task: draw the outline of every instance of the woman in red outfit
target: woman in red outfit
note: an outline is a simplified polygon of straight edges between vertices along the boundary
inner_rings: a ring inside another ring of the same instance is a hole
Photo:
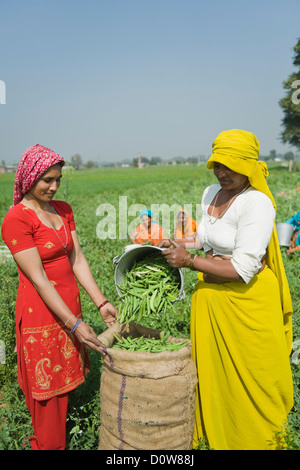
[[[118,310],[108,302],[96,283],[81,249],[78,239],[71,207],[65,202],[52,200],[60,184],[61,172],[64,160],[48,148],[37,145],[30,148],[23,154],[16,173],[14,193],[14,205],[4,218],[1,233],[4,241],[10,250],[18,267],[19,275],[19,284],[16,305],[16,324],[19,385],[24,392],[27,405],[31,415],[34,433],[31,443],[32,450],[64,450],[66,441],[66,419],[68,399],[68,393],[84,382],[84,377],[88,369],[88,360],[87,347],[102,353],[102,348],[93,329],[84,322],[81,313],[80,298],[77,280],[97,306],[104,321],[108,327],[117,319]]]

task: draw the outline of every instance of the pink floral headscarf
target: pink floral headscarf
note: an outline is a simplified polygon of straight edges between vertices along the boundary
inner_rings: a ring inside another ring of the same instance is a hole
[[[31,189],[32,187],[42,175],[45,172],[52,166],[61,162],[64,166],[64,159],[50,149],[38,144],[27,149],[23,154],[19,163],[15,177],[14,192],[14,205],[18,204],[23,198],[27,191]]]

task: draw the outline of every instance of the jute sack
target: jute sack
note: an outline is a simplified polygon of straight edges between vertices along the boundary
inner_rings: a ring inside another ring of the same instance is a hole
[[[187,345],[177,351],[166,351],[158,353],[138,352],[110,348],[116,340],[114,334],[121,338],[131,335],[135,338],[139,336],[160,338],[160,331],[147,328],[133,323],[120,325],[116,324],[97,337],[105,345],[107,354],[103,362],[103,369],[100,388],[101,410],[100,440],[98,450],[191,450],[194,427],[195,397],[195,389],[197,381],[196,367],[191,357],[191,343],[186,339]],[[182,341],[182,339],[169,337],[168,341]]]

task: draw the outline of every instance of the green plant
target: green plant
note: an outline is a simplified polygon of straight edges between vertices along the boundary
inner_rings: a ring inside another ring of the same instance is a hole
[[[216,182],[213,173],[207,170],[204,165],[176,165],[174,166],[153,166],[142,170],[134,168],[99,169],[73,172],[65,193],[73,209],[77,232],[85,255],[97,282],[107,298],[117,306],[120,301],[115,284],[113,258],[122,253],[125,246],[130,243],[129,239],[99,239],[96,230],[100,218],[96,214],[97,207],[106,202],[116,208],[117,234],[119,233],[119,195],[126,195],[128,207],[136,203],[144,204],[147,208],[153,204],[193,204],[194,219],[196,204],[200,205],[203,189],[208,185]],[[6,344],[6,364],[0,367],[0,449],[28,450],[30,446],[26,437],[32,433],[30,417],[25,404],[24,396],[17,383],[17,360],[15,351],[15,325],[14,312],[18,281],[18,273],[15,264],[9,262],[4,264],[0,263],[0,337]],[[99,354],[91,350],[90,355],[91,371],[86,378],[86,382],[71,394],[67,426],[67,449],[72,450],[97,449],[100,408],[99,388],[101,379],[102,360]],[[276,164],[269,165],[268,183],[277,203],[276,222],[283,222],[299,209],[300,192],[296,193],[295,189],[299,184],[298,174]],[[175,303],[166,327],[172,336],[189,338],[189,327],[190,307],[193,290],[197,280],[197,273],[185,269],[184,276],[185,299]],[[300,256],[287,257],[282,248],[282,256],[290,287],[294,311],[293,318],[294,341],[300,340],[300,316],[299,283]],[[287,440],[288,448],[299,450],[300,422],[300,366],[291,362],[294,384],[294,406],[288,417]],[[86,322],[90,324],[99,335],[106,327],[95,306],[84,290],[80,288],[82,311]],[[0,215],[2,220],[12,202],[14,174],[0,175],[1,191]],[[150,315],[147,319],[151,328],[163,329],[159,318],[153,319]],[[64,195],[60,192],[56,199],[63,199]],[[206,449],[207,445],[201,442],[202,450]],[[63,178],[61,188],[65,185]],[[171,223],[171,235],[173,227]]]

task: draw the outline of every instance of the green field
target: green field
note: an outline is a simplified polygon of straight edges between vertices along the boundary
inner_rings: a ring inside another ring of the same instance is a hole
[[[200,204],[203,189],[208,185],[216,182],[213,172],[207,170],[204,165],[176,165],[147,167],[142,169],[132,168],[103,169],[79,171],[65,171],[57,198],[65,200],[72,205],[79,238],[84,252],[97,282],[108,299],[118,307],[119,300],[114,283],[114,267],[112,261],[115,256],[122,254],[124,246],[130,243],[129,238],[99,239],[96,230],[101,218],[97,213],[97,209],[104,204],[111,204],[116,210],[117,235],[119,231],[118,222],[123,214],[119,214],[119,196],[126,196],[127,206],[142,204],[148,207],[154,204],[180,205],[192,204],[193,210]],[[14,307],[18,281],[17,270],[13,263],[0,263],[0,339],[6,343],[6,365],[0,365],[0,449],[18,450],[30,448],[26,437],[31,435],[30,417],[25,405],[23,395],[17,384],[16,356],[14,352],[15,342]],[[96,352],[90,352],[90,358],[92,367],[85,383],[71,394],[68,424],[67,449],[72,450],[82,450],[97,449],[100,410],[99,389],[102,360]],[[295,189],[300,183],[299,173],[290,172],[285,168],[275,165],[270,167],[269,185],[277,204],[277,222],[283,222],[299,210],[300,192],[296,193]],[[171,331],[172,336],[189,337],[189,313],[191,297],[197,274],[188,270],[185,274],[185,299],[175,305],[176,313],[171,320]],[[300,259],[298,253],[287,259],[284,248],[281,250],[290,286],[294,309],[294,341],[300,340],[300,311],[299,288]],[[295,405],[289,417],[289,428],[287,442],[289,449],[300,449],[300,365],[291,361],[295,390]],[[81,290],[82,309],[86,322],[90,324],[99,335],[106,327],[96,309],[84,291]],[[1,223],[12,202],[14,174],[0,175],[1,200],[0,211]],[[137,214],[128,218],[128,224],[135,218]],[[160,324],[154,323],[153,328],[160,328]]]

